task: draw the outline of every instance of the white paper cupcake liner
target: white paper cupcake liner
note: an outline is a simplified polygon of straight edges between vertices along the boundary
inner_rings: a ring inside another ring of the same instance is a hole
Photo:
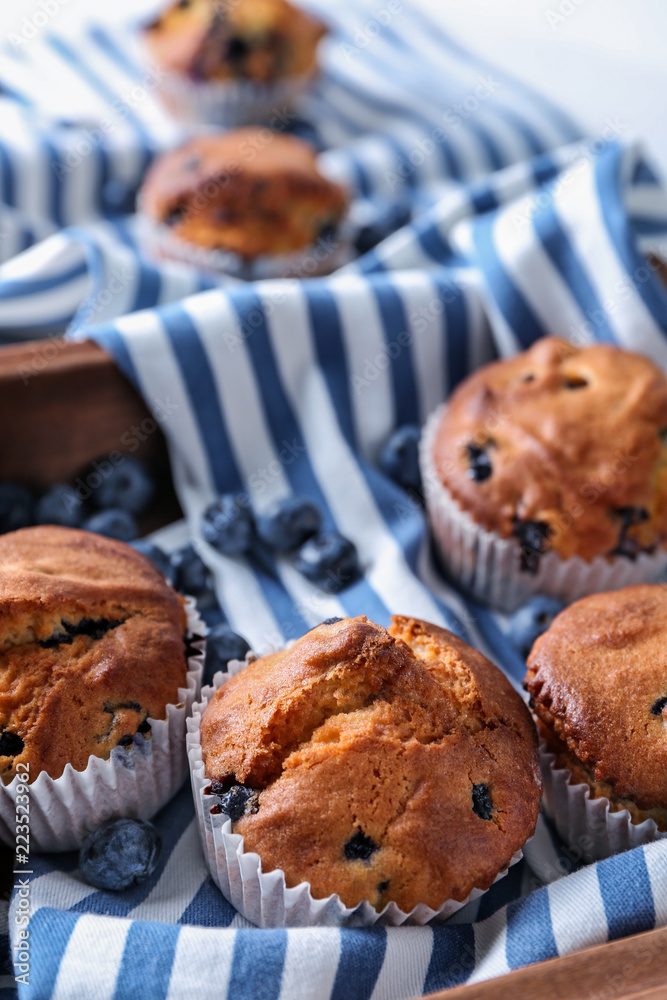
[[[185,721],[200,691],[205,657],[205,626],[191,598],[186,600],[187,638],[195,637],[190,645],[199,651],[189,657],[185,686],[178,689],[178,702],[167,706],[165,720],[148,719],[152,731],[145,737],[138,733],[130,747],[114,747],[108,760],[91,756],[86,769],[77,772],[69,763],[60,777],[53,779],[44,770],[27,789],[29,812],[29,850],[37,852],[63,851],[78,848],[87,835],[108,819],[118,817],[149,819],[165,805],[179,789],[187,775],[188,766],[185,741],[186,731]],[[16,846],[16,800],[18,787],[24,784],[23,776],[16,776],[10,784],[0,786],[0,841],[9,846]]]
[[[337,270],[352,259],[352,243],[348,225],[344,219],[333,243],[324,239],[295,253],[275,255],[263,255],[250,261],[231,251],[212,250],[194,245],[179,238],[166,225],[157,223],[146,214],[141,212],[139,205],[138,226],[138,235],[142,246],[150,256],[176,260],[208,273],[214,277],[229,276],[246,281],[252,281],[281,278],[303,278],[323,276]]]
[[[436,910],[420,903],[409,913],[404,912],[392,901],[380,913],[366,901],[353,908],[347,907],[336,893],[320,900],[313,897],[309,883],[303,882],[295,887],[287,888],[283,870],[263,871],[260,855],[244,851],[243,837],[233,833],[231,820],[223,813],[211,813],[211,808],[217,804],[216,796],[204,793],[211,781],[206,776],[201,750],[200,729],[202,715],[212,696],[230,677],[239,672],[253,658],[251,653],[246,662],[234,661],[228,665],[228,673],[218,672],[213,679],[213,685],[202,688],[202,700],[193,706],[192,716],[188,720],[187,746],[194,799],[204,854],[213,880],[227,900],[247,919],[259,927],[354,926],[373,926],[423,925],[430,921],[443,921],[488,890],[475,889],[461,902],[449,900]],[[523,856],[520,849],[512,857],[507,868],[497,875],[494,884]]]
[[[450,578],[474,598],[504,612],[513,612],[535,594],[547,594],[569,603],[591,593],[614,590],[635,584],[655,582],[667,566],[667,549],[651,554],[640,554],[635,561],[620,557],[611,560],[601,555],[588,562],[578,557],[562,559],[552,550],[540,556],[538,571],[533,574],[521,568],[521,547],[516,538],[502,538],[478,525],[467,512],[463,511],[442,483],[433,459],[433,447],[444,408],[444,404],[432,414],[425,426],[420,447],[420,461],[425,499],[433,534],[443,566]]]
[[[633,823],[630,810],[612,810],[610,800],[606,797],[592,797],[589,785],[585,783],[572,783],[571,772],[566,768],[558,767],[556,754],[548,751],[545,741],[540,740],[539,754],[544,788],[543,794],[545,809],[560,837],[568,847],[575,861],[589,863],[603,859],[615,854],[667,837],[667,832],[661,832],[653,819],[647,819],[640,823]]]
[[[313,82],[313,73],[288,77],[270,84],[242,80],[194,81],[184,76],[162,71],[160,75],[159,93],[164,104],[174,118],[189,126],[211,125],[229,128],[253,124],[274,124],[283,128],[294,116],[290,113]]]

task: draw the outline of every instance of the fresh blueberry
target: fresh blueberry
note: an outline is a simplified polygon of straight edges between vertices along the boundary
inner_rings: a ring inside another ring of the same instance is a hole
[[[382,471],[391,478],[406,489],[421,492],[421,477],[419,465],[419,444],[421,436],[421,429],[416,425],[407,424],[397,429],[391,436],[382,449],[379,464]]]
[[[491,459],[488,453],[488,447],[494,442],[488,442],[483,446],[472,443],[468,444],[466,449],[468,464],[468,475],[476,482],[482,482],[488,479],[493,473],[493,467]]]
[[[552,530],[550,526],[545,522],[515,518],[513,526],[513,534],[519,541],[521,549],[520,566],[522,570],[534,574],[538,572],[541,556],[548,548]]]
[[[125,456],[117,465],[111,465],[110,470],[101,483],[94,496],[95,505],[100,509],[119,508],[137,516],[145,512],[151,501],[155,492],[155,483],[145,463],[131,456]]]
[[[203,683],[208,684],[212,683],[213,675],[219,671],[226,671],[230,660],[244,660],[246,653],[250,651],[250,646],[244,638],[236,633],[225,623],[220,623],[212,628],[206,639],[206,656]]]
[[[534,643],[540,635],[548,629],[554,619],[563,609],[565,605],[557,599],[544,595],[538,595],[529,600],[526,604],[513,614],[509,620],[508,636],[524,658],[527,658]]]
[[[317,506],[309,500],[294,496],[290,496],[275,503],[261,515],[256,518],[256,526],[259,537],[269,548],[278,553],[285,553],[297,548],[320,530],[322,521],[321,513]]]
[[[192,545],[188,544],[172,554],[171,559],[176,587],[181,593],[197,597],[207,591],[211,589],[211,575],[207,567]]]
[[[309,580],[330,593],[337,593],[358,577],[360,571],[357,552],[355,545],[336,531],[328,531],[319,534],[306,541],[299,550],[295,560],[295,567]]]
[[[125,510],[119,509],[109,509],[101,511],[84,521],[82,528],[88,531],[126,542],[136,539],[138,532],[138,527],[132,514]]]
[[[165,577],[172,587],[174,584],[175,575],[171,560],[167,553],[155,544],[145,539],[139,539],[132,542],[132,546],[135,550],[148,558],[154,565]]]
[[[487,785],[482,783],[472,785],[472,808],[476,815],[481,819],[487,821],[491,819],[494,809],[490,791]]]
[[[36,515],[36,519],[39,524],[48,524],[59,525],[72,528],[80,528],[87,514],[87,508],[85,502],[79,498],[75,489],[67,484],[56,484],[48,489],[38,501]]]
[[[256,813],[259,807],[259,794],[257,791],[240,784],[234,784],[230,789],[220,796],[220,804],[222,811],[228,815],[232,822],[236,822],[241,819],[244,815]]]
[[[344,844],[344,855],[347,860],[358,860],[366,862],[370,861],[372,854],[379,850],[379,846],[368,836],[364,834],[362,830],[357,830],[353,836]]]
[[[0,533],[4,533],[32,525],[34,521],[34,499],[32,493],[27,487],[11,482],[0,483]]]
[[[238,556],[248,551],[252,544],[254,533],[253,519],[246,505],[239,498],[232,494],[224,494],[206,508],[202,521],[202,533],[205,540],[222,554],[230,556]]]
[[[150,823],[141,820],[121,818],[107,822],[86,838],[81,847],[79,857],[79,869],[85,881],[96,888],[121,891],[148,878],[156,868],[162,848],[162,843],[157,829]]]

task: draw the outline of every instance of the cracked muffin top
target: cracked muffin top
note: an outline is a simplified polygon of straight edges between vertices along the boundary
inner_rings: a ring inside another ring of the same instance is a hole
[[[308,880],[315,899],[337,893],[350,908],[367,899],[378,910],[393,900],[406,912],[423,902],[435,910],[449,899],[463,901],[474,887],[487,888],[534,831],[541,795],[534,728],[527,709],[502,673],[478,652],[444,629],[412,618],[394,617],[389,631],[362,616],[327,622],[306,634],[289,649],[255,661],[221,687],[206,708],[201,725],[202,754],[211,791],[244,839],[245,850],[259,853],[264,871],[283,869],[288,887]]]
[[[549,746],[559,757],[559,765],[571,768],[578,782],[598,783],[598,792],[623,801],[639,822],[644,818],[633,806],[652,815],[663,829],[667,829],[667,591],[660,585],[642,585],[590,596],[575,602],[557,616],[547,631],[538,639],[529,656],[525,685]]]
[[[238,0],[234,3],[222,3],[217,0],[179,0],[167,7],[163,13],[146,26],[144,34],[149,51],[157,63],[164,69],[184,75],[196,81],[229,80],[247,80],[268,84],[287,77],[309,75],[317,68],[317,46],[326,33],[324,25],[304,11],[283,0]]]
[[[576,555],[588,561],[599,555],[631,559],[665,545],[667,538],[667,378],[647,357],[605,344],[576,348],[564,340],[552,337],[537,341],[531,349],[515,357],[482,367],[459,386],[445,409],[434,441],[433,456],[442,484],[479,525],[506,538],[514,535],[521,544],[523,569],[536,572],[541,554],[550,549],[565,559]]]
[[[178,688],[184,686],[187,672],[184,642],[185,615],[182,601],[148,560],[124,543],[79,530],[44,526],[24,529],[0,537],[0,773],[5,784],[13,779],[18,764],[29,764],[31,782],[43,770],[56,779],[70,762],[75,770],[84,770],[91,756],[107,758],[115,745],[129,743],[138,730],[147,735],[150,729],[147,718],[164,719],[167,704],[177,701]]]
[[[178,149],[164,154],[155,160],[146,177],[140,196],[141,209],[156,223],[168,226],[174,235],[189,244],[211,250],[231,251],[249,260],[265,254],[282,254],[301,250],[322,239],[334,237],[348,206],[348,196],[344,189],[319,172],[315,148],[302,139],[256,127],[246,127],[220,134],[195,137]]]

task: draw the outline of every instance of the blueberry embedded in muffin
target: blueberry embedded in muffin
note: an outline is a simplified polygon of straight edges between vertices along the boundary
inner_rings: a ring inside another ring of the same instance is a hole
[[[510,359],[484,366],[460,385],[445,408],[436,431],[432,457],[437,480],[476,524],[502,538],[518,539],[522,570],[530,575],[538,572],[544,553],[552,551],[564,560],[577,555],[587,562],[598,556],[634,561],[641,553],[654,553],[667,543],[667,378],[647,357],[605,344],[577,348],[553,336],[537,342],[531,349]]]
[[[266,85],[285,78],[304,76],[314,73],[317,67],[317,46],[326,33],[324,25],[303,10],[283,0],[238,0],[234,3],[226,4],[211,0],[176,0],[144,28],[144,37],[150,53],[162,69],[175,72],[196,81],[246,80]]]
[[[533,831],[539,809],[540,793],[535,733],[526,708],[502,674],[487,659],[447,631],[414,619],[394,617],[389,631],[363,617],[330,621],[311,630],[289,649],[257,660],[221,686],[206,708],[201,723],[201,747],[210,793],[244,840],[244,850],[259,853],[264,871],[283,870],[288,887],[308,880],[315,899],[337,894],[350,908],[367,899],[378,910],[392,900],[407,913],[421,902],[437,910],[447,899],[464,900],[474,887],[487,888]]]
[[[316,244],[324,227],[337,232],[348,208],[348,197],[343,188],[319,172],[315,149],[302,139],[250,126],[218,135],[201,136],[191,140],[178,150],[164,154],[154,162],[145,180],[140,197],[142,211],[155,224],[168,227],[175,238],[187,247],[231,252],[248,261],[267,255],[291,254]]]
[[[167,704],[178,701],[178,689],[185,684],[187,670],[183,637],[185,619],[182,601],[157,569],[143,556],[122,543],[74,529],[47,526],[23,529],[0,537],[0,774],[4,783],[11,781],[19,764],[29,764],[31,782],[43,771],[58,779],[69,762],[76,771],[85,770],[91,756],[108,758],[115,746],[130,747],[138,733],[145,738],[151,736],[149,718],[164,718]]]
[[[667,831],[667,671],[664,654],[667,637],[667,591],[660,585],[643,585],[585,597],[562,611],[533,647],[524,684],[530,696],[532,708],[549,751],[556,754],[557,767],[569,770],[571,783],[588,785],[593,798],[608,797],[612,811],[629,810],[634,824],[652,818],[660,830]]]

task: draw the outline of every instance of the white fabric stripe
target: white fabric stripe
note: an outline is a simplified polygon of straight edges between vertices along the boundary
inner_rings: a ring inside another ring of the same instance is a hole
[[[161,325],[158,314],[146,312],[141,312],[120,318],[115,325],[123,337],[138,374],[150,408],[159,405],[170,408],[168,418],[161,423],[161,428],[168,437],[178,434],[179,447],[192,471],[192,479],[199,484],[201,503],[212,500],[215,492],[208,466],[208,462],[198,427],[195,421],[185,386],[181,377],[179,364],[174,354],[168,337]],[[173,418],[174,426],[169,425]]]
[[[592,865],[584,868],[567,878],[561,879],[548,886],[548,893],[552,928],[559,955],[564,954],[605,942],[608,936],[608,931],[605,910],[600,891],[596,867]],[[585,899],[585,908],[581,903]]]
[[[179,838],[158,881],[147,897],[127,914],[130,919],[177,923],[193,899],[208,876],[208,872],[201,849],[197,819],[193,819]]]
[[[222,1000],[226,997],[232,968],[236,931],[227,929],[222,930],[183,926],[180,930],[173,961],[167,1000],[191,1000],[195,997],[212,997],[212,986],[216,997]]]
[[[90,291],[90,277],[85,274],[77,278],[34,295],[0,300],[0,323],[3,327],[20,326],[31,326],[51,323],[62,318],[69,319]]]
[[[131,922],[125,919],[84,914],[77,921],[62,958],[51,1000],[89,1000],[94,994],[95,1000],[113,1000],[117,978]]]
[[[386,349],[377,304],[365,279],[348,274],[331,279],[329,289],[335,300],[340,318],[342,337],[345,347],[355,429],[361,453],[365,458],[374,458],[394,422],[394,408],[392,389],[387,369],[378,367],[374,359],[386,359]]]
[[[544,815],[540,812],[533,837],[524,845],[523,852],[528,866],[535,876],[544,884],[553,882],[571,871],[571,867],[566,860],[562,860],[553,844]]]
[[[228,299],[223,294],[214,294],[194,297],[183,305],[195,322],[218,388],[218,396],[227,427],[236,465],[258,512],[273,501],[289,494],[290,488],[281,462],[272,442],[251,360],[244,339],[253,334],[252,329],[242,330],[237,315]],[[286,288],[279,284],[268,283],[264,286],[269,300],[283,302]],[[293,461],[293,453],[288,451],[285,458]]]
[[[340,933],[337,929],[306,928],[295,930],[289,930],[279,1000],[293,1000],[297,997],[301,1000],[325,1000],[331,995],[336,976],[340,954]]]
[[[314,471],[334,517],[342,533],[355,542],[369,583],[388,608],[436,622],[442,622],[440,611],[428,592],[409,570],[402,550],[385,525],[357,463],[340,434],[332,404],[321,372],[315,363],[305,302],[302,298],[289,313],[278,310],[268,322],[283,384],[298,418]],[[347,484],[344,492],[337,487],[340,482]],[[323,441],[327,441],[327,449],[320,447]],[[300,358],[300,365],[294,364],[294,358]],[[289,359],[285,347],[289,343]]]
[[[440,302],[437,288],[420,272],[398,272],[393,277],[394,285],[403,300],[410,337],[410,350],[412,355],[422,424],[445,397],[445,351],[443,339],[439,334],[442,325],[446,323],[446,313]]]
[[[665,841],[657,841],[643,847],[644,856],[649,876],[655,912],[655,923],[657,927],[667,925],[667,851],[665,847]]]
[[[331,617],[346,617],[346,612],[341,603],[334,595],[330,595],[313,585],[300,573],[293,566],[288,559],[280,559],[278,566],[279,574],[282,583],[294,602],[296,609],[309,626],[314,626]]]
[[[37,280],[46,280],[75,267],[85,262],[85,255],[81,246],[62,232],[55,234],[30,248],[2,265],[0,272],[0,280]]]
[[[16,206],[31,217],[50,218],[49,201],[50,181],[49,168],[42,151],[37,149],[35,135],[29,128],[21,109],[9,101],[2,105],[2,121],[0,127],[0,139],[6,148],[14,169]]]
[[[30,896],[31,914],[34,915],[41,907],[50,907],[67,910],[78,904],[87,898],[95,894],[97,890],[82,881],[76,872],[72,873],[66,873],[58,871],[53,871],[39,877],[30,879]],[[11,905],[13,911],[14,902]]]
[[[431,959],[433,947],[433,930],[429,927],[402,927],[398,928],[387,928],[385,957],[373,991],[370,1000],[400,1000],[421,995]]]
[[[473,971],[466,984],[476,983],[507,974],[510,970],[506,956],[506,939],[507,935],[506,912],[503,908],[484,921],[474,924],[473,928],[475,941],[475,966]]]
[[[577,170],[570,184],[566,188],[558,187],[556,195],[556,207],[561,221],[578,253],[580,260],[595,263],[587,268],[587,276],[595,290],[621,345],[647,353],[663,367],[667,367],[667,341],[635,288],[610,239],[603,219],[594,176],[594,164],[588,163],[586,168]],[[629,157],[633,150],[629,149],[625,155]]]
[[[493,237],[496,250],[509,275],[547,331],[556,328],[564,333],[568,331],[578,337],[585,337],[585,318],[565,281],[547,254],[534,231],[530,213],[532,209],[532,195],[528,195],[497,215],[493,230]]]

